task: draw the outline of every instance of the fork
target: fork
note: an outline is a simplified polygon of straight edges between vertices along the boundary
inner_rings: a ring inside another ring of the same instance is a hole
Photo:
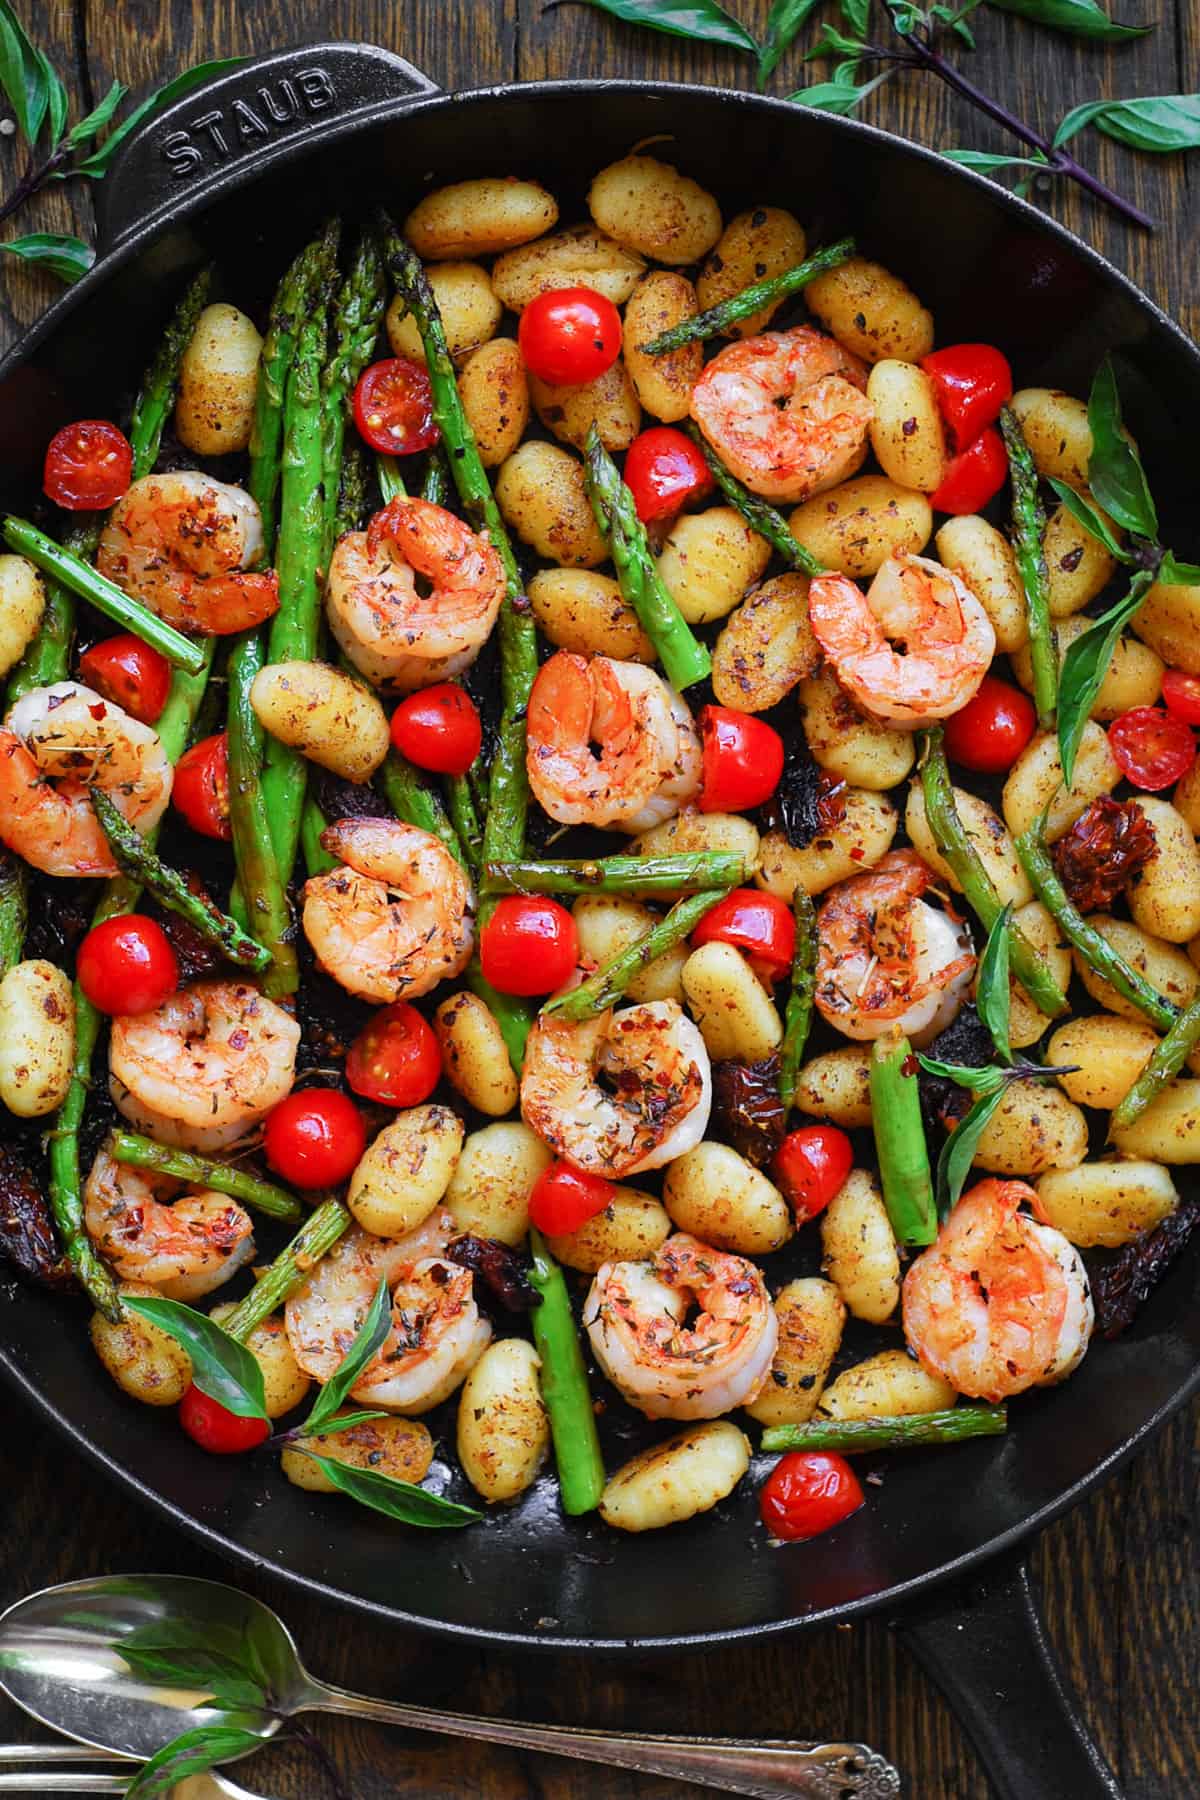
[[[0,1745],[0,1794],[99,1794],[122,1795],[137,1764],[131,1759],[82,1745],[37,1745]],[[211,1771],[189,1778],[172,1790],[171,1800],[270,1800],[269,1796],[255,1796],[226,1777]],[[124,1773],[64,1769],[61,1765],[80,1762],[99,1763]],[[36,1765],[33,1770],[12,1768],[15,1763]]]

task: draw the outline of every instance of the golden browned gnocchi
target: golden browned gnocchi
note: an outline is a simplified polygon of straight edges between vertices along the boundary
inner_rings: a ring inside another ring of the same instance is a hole
[[[512,1338],[492,1343],[475,1364],[462,1387],[458,1406],[456,1446],[460,1463],[472,1485],[488,1504],[514,1500],[532,1484],[548,1451],[550,1439],[549,1422],[539,1383],[540,1361],[532,1345],[522,1339]]]
[[[416,1484],[422,1481],[433,1463],[434,1445],[428,1428],[418,1420],[396,1416],[371,1418],[331,1433],[315,1433],[283,1449],[280,1466],[289,1481],[305,1490],[321,1493],[338,1492],[318,1457],[357,1468],[369,1469],[395,1480]]]
[[[464,1130],[461,1120],[449,1107],[428,1103],[399,1113],[372,1141],[351,1176],[346,1203],[360,1225],[379,1236],[400,1237],[417,1227],[435,1208],[446,1192],[463,1148]]]
[[[529,1229],[529,1199],[536,1182],[553,1159],[546,1145],[520,1120],[508,1120],[491,1124],[467,1136],[444,1192],[443,1203],[458,1231],[516,1246],[524,1241]]]
[[[176,432],[183,446],[202,456],[217,456],[246,450],[250,442],[262,339],[252,320],[232,305],[217,303],[203,309],[181,361],[175,416]]]
[[[868,382],[867,397],[875,411],[870,427],[870,442],[884,474],[899,486],[930,494],[942,484],[949,454],[935,387],[931,377],[916,364],[886,357],[873,365]]]
[[[404,227],[405,238],[420,257],[439,260],[495,254],[523,245],[551,230],[558,220],[558,208],[553,196],[536,182],[514,178],[482,177],[445,186],[428,193],[407,216]]]
[[[884,792],[898,785],[910,773],[916,757],[913,732],[893,728],[866,718],[858,709],[827,666],[799,684],[798,694],[807,744],[815,762],[823,769],[853,786]]]
[[[674,1160],[668,1167],[663,1188],[663,1202],[674,1225],[715,1248],[757,1257],[779,1249],[793,1234],[792,1212],[782,1194],[767,1177],[727,1145],[707,1140]]]
[[[1086,403],[1057,389],[1027,388],[1013,394],[1010,405],[1020,424],[1039,474],[1044,478],[1054,477],[1081,491],[1086,486],[1092,447],[1092,437]]]
[[[629,299],[624,316],[624,353],[629,375],[641,405],[659,421],[672,424],[689,416],[691,392],[703,366],[703,345],[697,341],[657,355],[649,355],[642,347],[664,331],[694,316],[698,310],[696,291],[687,277],[672,271],[655,271],[643,277]]]
[[[745,880],[749,880],[758,866],[760,851],[760,835],[753,822],[741,815],[717,812],[703,813],[696,810],[685,810],[672,819],[651,828],[632,839],[630,845],[631,853],[650,857],[699,852],[716,852],[736,855],[742,859]]]
[[[860,1044],[850,1044],[818,1055],[807,1061],[802,1070],[796,1096],[796,1104],[799,1110],[812,1117],[827,1119],[845,1129],[859,1129],[870,1125],[872,1116],[869,1084],[870,1058],[869,1050]]]
[[[712,680],[717,703],[746,712],[762,712],[778,704],[802,678],[815,673],[821,655],[808,617],[806,577],[788,572],[762,583],[729,618],[714,646]]]
[[[585,489],[584,467],[578,458],[560,447],[530,439],[518,447],[501,466],[495,486],[495,498],[505,521],[532,550],[549,562],[562,567],[596,568],[608,558],[607,546],[598,529]]]
[[[727,943],[712,941],[692,951],[684,966],[681,978],[688,1005],[701,1031],[710,1056],[715,1060],[758,1061],[776,1049],[783,1036],[783,1025],[773,1002],[739,951]]]
[[[653,1256],[674,1229],[669,1215],[659,1199],[618,1183],[604,1210],[594,1215],[569,1234],[549,1236],[546,1241],[555,1259],[583,1273],[594,1274],[606,1263],[645,1259]]]
[[[491,1117],[502,1117],[514,1109],[518,1096],[518,1085],[500,1026],[487,1004],[473,993],[462,991],[440,1003],[433,1020],[446,1077],[470,1105]]]
[[[18,662],[37,632],[45,610],[45,592],[40,576],[34,566],[24,557],[4,553],[0,558],[0,675],[6,674]]]
[[[104,1367],[123,1392],[143,1404],[160,1407],[177,1406],[192,1383],[192,1365],[186,1350],[163,1329],[125,1308],[119,1320],[111,1321],[97,1310],[90,1321],[90,1339]],[[141,1283],[124,1283],[118,1287],[118,1297],[156,1298],[159,1290]]]
[[[1155,1162],[1127,1160],[1116,1162],[1095,1162],[1042,1175],[1036,1184],[1040,1215],[1078,1247],[1116,1247],[1154,1228],[1176,1209],[1180,1197],[1166,1168]]]
[[[310,1378],[298,1365],[280,1315],[272,1315],[257,1325],[243,1341],[259,1365],[263,1379],[264,1405],[268,1417],[273,1420],[283,1417],[304,1400],[312,1385]],[[225,1302],[213,1308],[209,1316],[220,1326],[236,1311],[237,1302]]]
[[[646,269],[644,258],[596,230],[590,223],[575,226],[502,254],[491,268],[492,289],[504,306],[518,313],[542,293],[586,285],[618,306],[628,302]]]
[[[1081,525],[1065,505],[1061,503],[1048,516],[1043,543],[1047,572],[1047,597],[1051,617],[1061,619],[1079,612],[1104,589],[1116,569],[1115,560],[1105,546]],[[1083,489],[1083,498],[1098,511],[1088,489]],[[1119,539],[1120,530],[1108,522]]]
[[[1131,922],[1104,915],[1091,915],[1087,921],[1111,947],[1164,998],[1181,1007],[1189,1005],[1200,986],[1200,977],[1185,953],[1176,946],[1155,937]],[[1137,1007],[1101,976],[1075,950],[1073,957],[1076,971],[1091,997],[1107,1011],[1136,1020],[1143,1016]]]
[[[1188,1165],[1200,1162],[1200,1079],[1182,1078],[1167,1083],[1132,1124],[1113,1130],[1113,1146],[1121,1157],[1171,1165]]]
[[[1120,771],[1108,745],[1107,736],[1099,725],[1089,720],[1080,738],[1070,790],[1063,787],[1057,736],[1047,732],[1037,734],[1021,754],[1004,783],[1002,804],[1004,819],[1014,837],[1023,834],[1048,807],[1044,835],[1049,844],[1061,837],[1096,798],[1110,793],[1120,780]]]
[[[893,1316],[900,1299],[900,1264],[896,1242],[878,1183],[871,1172],[855,1168],[821,1216],[823,1267],[853,1316],[880,1325]]]
[[[861,257],[852,257],[842,265],[817,277],[805,290],[808,308],[845,347],[872,365],[886,358],[917,362],[934,348],[934,320],[905,282],[881,265]]]
[[[1011,904],[1016,908],[1024,906],[1032,897],[1031,887],[1018,858],[1013,840],[1004,823],[986,802],[969,791],[955,787],[952,791],[954,804],[964,829],[1002,904]],[[926,813],[923,792],[919,783],[915,780],[910,787],[905,816],[905,828],[912,844],[922,858],[938,875],[958,892],[962,892],[960,883],[938,849]]]
[[[653,663],[656,654],[633,609],[625,602],[619,585],[613,578],[588,569],[564,568],[540,570],[528,583],[528,595],[539,626],[549,641],[560,648],[581,654],[600,654],[622,660]]]
[[[59,1109],[71,1085],[75,1046],[75,1002],[71,983],[64,971],[45,959],[29,959],[13,965],[0,981],[0,1102],[19,1118],[41,1117]]]
[[[1049,1040],[1045,1059],[1048,1064],[1064,1066],[1058,1081],[1070,1099],[1080,1105],[1111,1111],[1122,1101],[1152,1056],[1160,1039],[1151,1025],[1139,1016],[1123,1017],[1102,1013],[1068,1021],[1057,1028]]]
[[[667,536],[658,563],[658,572],[687,622],[700,625],[725,616],[737,606],[750,587],[762,577],[770,560],[770,546],[729,506],[714,506],[698,513],[683,514]]]
[[[820,1402],[820,1415],[843,1420],[889,1418],[953,1408],[958,1396],[955,1389],[945,1380],[925,1369],[903,1350],[889,1348],[841,1372],[825,1389]]]
[[[476,262],[435,263],[428,272],[429,283],[439,306],[450,354],[458,362],[496,336],[504,308],[494,292],[486,270]],[[393,354],[425,365],[425,355],[420,332],[401,295],[391,301],[386,316],[386,330]]]
[[[587,964],[603,965],[638,941],[658,920],[659,916],[643,903],[629,896],[598,894],[580,896],[573,908],[581,960]],[[628,998],[634,1002],[683,999],[682,972],[689,953],[687,944],[678,944],[639,970],[627,988]]]
[[[760,281],[780,275],[804,262],[807,240],[803,227],[789,211],[771,206],[760,206],[740,213],[730,220],[701,270],[697,285],[700,308],[707,310]],[[731,336],[749,337],[766,330],[783,300],[776,300],[731,325]]]
[[[377,697],[364,683],[330,664],[313,661],[290,661],[267,664],[254,678],[249,699],[260,724],[276,738],[347,781],[366,783],[384,761],[389,746],[389,722]]]
[[[778,1330],[777,1346],[770,1374],[757,1398],[748,1404],[744,1410],[761,1425],[798,1424],[811,1419],[821,1399],[827,1375],[840,1345],[846,1314],[845,1304],[833,1283],[816,1276],[789,1281],[776,1297],[774,1307]]]
[[[757,885],[791,903],[798,887],[815,897],[837,883],[872,867],[891,846],[899,823],[895,807],[888,795],[857,788],[847,788],[842,796],[842,815],[827,829],[819,829],[808,844],[794,847],[782,832],[768,832],[761,841]]]
[[[588,207],[598,230],[640,254],[675,267],[696,263],[710,251],[721,236],[722,220],[716,200],[699,184],[670,165],[647,155],[631,155],[605,168],[594,179],[588,193]]]
[[[1007,653],[1019,652],[1028,640],[1028,619],[1024,592],[1012,548],[1002,533],[986,519],[971,514],[948,519],[936,533],[936,549],[943,564],[961,577],[981,603],[995,631],[997,650]]]
[[[1139,795],[1138,804],[1153,834],[1155,849],[1150,859],[1132,878],[1127,889],[1128,906],[1136,924],[1153,936],[1172,943],[1186,943],[1200,931],[1200,855],[1190,826],[1168,801],[1153,795]]]
[[[1054,918],[1040,901],[1032,900],[1016,909],[1013,923],[1061,992],[1065,994],[1071,977],[1072,963],[1070,948]],[[1010,1008],[1009,1037],[1012,1048],[1021,1049],[1036,1043],[1051,1024],[1050,1018],[1037,1007],[1017,980],[1010,980]]]
[[[884,475],[859,475],[802,503],[789,517],[789,530],[823,567],[859,579],[873,575],[889,557],[903,553],[922,554],[934,529],[932,510],[925,494],[903,486]]]
[[[1084,1161],[1089,1143],[1085,1114],[1056,1087],[1043,1081],[1008,1082],[999,1104],[983,1129],[973,1160],[974,1166],[1002,1176],[1037,1176],[1050,1169],[1071,1169]]]
[[[1150,590],[1133,620],[1133,630],[1166,664],[1190,674],[1200,675],[1200,585],[1157,583]]]
[[[523,360],[515,340],[497,336],[468,354],[459,374],[459,393],[485,469],[499,467],[517,449],[528,424],[530,413],[529,389]]]
[[[638,1454],[609,1477],[600,1502],[600,1514],[606,1523],[618,1529],[633,1532],[656,1529],[685,1520],[710,1509],[731,1492],[749,1468],[750,1446],[745,1434],[727,1420],[696,1425]]]
[[[640,430],[641,412],[637,396],[623,360],[619,357],[605,372],[589,383],[574,385],[551,385],[531,373],[529,377],[530,398],[537,417],[553,436],[581,451],[585,448],[591,430],[594,425],[605,448],[611,452],[621,452],[628,448]]]
[[[1090,719],[1107,722],[1132,708],[1156,704],[1160,696],[1164,666],[1155,652],[1132,636],[1122,634],[1113,646],[1102,681],[1089,710]],[[1058,620],[1055,633],[1060,667],[1071,644],[1094,623],[1089,616],[1075,615]],[[1032,660],[1027,643],[1013,654],[1012,665],[1017,681],[1028,693],[1033,693]]]

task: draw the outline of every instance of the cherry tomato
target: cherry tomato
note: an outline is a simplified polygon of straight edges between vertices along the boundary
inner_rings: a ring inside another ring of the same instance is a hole
[[[573,916],[554,899],[536,896],[510,896],[500,900],[480,936],[480,954],[483,977],[500,992],[520,996],[545,995],[562,985],[575,971],[578,961],[578,939]]]
[[[1001,488],[1007,476],[1008,466],[1007,455],[1000,432],[990,425],[965,450],[951,458],[941,484],[929,497],[933,510],[956,515],[974,513],[982,509]]]
[[[791,968],[795,947],[796,926],[792,908],[774,894],[750,888],[737,888],[721,900],[706,914],[692,933],[692,944],[698,946],[712,942],[725,942],[747,952],[751,967],[763,978],[777,981]]]
[[[804,1540],[825,1532],[855,1513],[864,1503],[863,1489],[846,1459],[835,1452],[810,1451],[789,1453],[780,1460],[760,1491],[760,1511],[763,1523],[774,1538],[787,1540]]]
[[[785,1137],[773,1160],[773,1171],[782,1190],[792,1205],[799,1222],[804,1223],[821,1213],[845,1183],[853,1164],[853,1148],[845,1132],[831,1125],[819,1124],[796,1129]]]
[[[151,918],[135,913],[103,920],[88,932],[78,949],[76,971],[79,984],[88,1000],[100,1011],[109,1015],[135,1015],[153,1010],[175,992],[179,982],[179,969],[175,953],[163,929]]]
[[[1113,756],[1125,777],[1138,788],[1155,791],[1171,786],[1185,775],[1196,759],[1196,742],[1186,723],[1173,713],[1154,707],[1138,707],[1123,713],[1108,727],[1108,740]]]
[[[193,1382],[180,1402],[179,1419],[185,1432],[201,1447],[212,1454],[224,1455],[244,1453],[264,1442],[270,1433],[270,1423],[266,1419],[238,1416],[204,1393]]]
[[[279,1103],[267,1117],[264,1138],[265,1157],[272,1169],[290,1184],[303,1189],[337,1186],[348,1178],[361,1158],[367,1141],[364,1123],[357,1106],[341,1091],[325,1088],[311,1088],[292,1093]]]
[[[355,423],[361,436],[373,449],[385,454],[406,455],[427,449],[437,442],[441,433],[434,419],[431,386],[427,370],[409,359],[401,357],[382,360],[369,366],[358,379],[353,398]]]
[[[703,784],[698,806],[702,812],[739,812],[761,804],[776,790],[784,765],[784,744],[778,732],[756,716],[716,705],[706,705],[701,709],[698,722],[701,731]]]
[[[70,511],[94,511],[108,509],[127,491],[132,479],[132,447],[123,433],[109,421],[81,420],[60,429],[51,440],[46,452],[43,487],[50,501]]]
[[[534,376],[551,385],[578,385],[594,381],[616,361],[622,345],[622,322],[615,306],[605,296],[586,286],[547,291],[535,297],[521,314],[517,341],[527,367]]]
[[[941,414],[949,430],[954,448],[960,451],[972,444],[987,426],[994,424],[1013,391],[1012,373],[1007,359],[993,346],[980,342],[945,347],[921,359],[921,366],[934,382]]]
[[[1000,773],[1009,770],[1032,737],[1036,727],[1036,711],[1030,699],[1017,687],[989,675],[984,678],[976,694],[964,707],[945,721],[945,747],[948,756],[962,767],[982,773]]]
[[[223,732],[200,741],[182,757],[176,767],[172,796],[173,803],[191,828],[202,835],[228,841],[232,836],[229,801],[228,735]]]
[[[374,1015],[355,1040],[346,1056],[345,1077],[354,1092],[372,1101],[399,1107],[418,1106],[430,1096],[440,1077],[442,1068],[440,1049],[434,1031],[413,1005],[400,1001],[386,1007]]]
[[[616,1191],[615,1185],[604,1178],[577,1170],[565,1161],[555,1160],[538,1178],[529,1198],[529,1216],[533,1225],[548,1236],[560,1236],[575,1231],[589,1219],[603,1211],[611,1202]]]
[[[1162,684],[1162,695],[1169,712],[1175,717],[1192,726],[1200,725],[1200,676],[1185,673],[1175,669],[1167,669],[1164,673]]]
[[[171,666],[162,654],[132,634],[121,634],[93,644],[80,658],[80,680],[144,724],[154,725],[164,709],[171,684]]]
[[[465,773],[481,750],[482,730],[478,712],[469,695],[458,684],[443,682],[414,692],[401,702],[391,719],[391,742],[410,761],[423,769],[457,776]]]
[[[638,516],[645,523],[672,518],[687,505],[711,492],[714,484],[703,454],[694,442],[682,432],[667,426],[656,426],[641,432],[628,449],[622,475],[633,495]]]

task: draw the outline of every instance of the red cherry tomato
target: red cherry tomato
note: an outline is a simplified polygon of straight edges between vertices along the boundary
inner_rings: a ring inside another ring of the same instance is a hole
[[[959,451],[970,445],[987,426],[994,424],[1013,391],[1012,373],[1008,361],[998,349],[988,344],[971,343],[945,347],[921,359],[921,366],[934,382],[941,413],[950,433],[954,448]]]
[[[535,996],[549,993],[569,979],[578,963],[578,939],[573,916],[555,900],[537,896],[510,896],[500,900],[480,936],[480,954],[483,977],[500,992],[520,996]]]
[[[1185,673],[1175,669],[1167,669],[1163,676],[1162,695],[1169,712],[1174,716],[1190,726],[1200,725],[1200,676]]]
[[[457,776],[465,773],[481,750],[482,730],[479,715],[469,695],[458,684],[444,682],[417,691],[401,702],[391,719],[391,742],[407,759],[423,769]]]
[[[223,840],[231,839],[229,792],[228,738],[223,732],[200,741],[182,757],[176,767],[172,796],[173,803],[191,828],[202,835]]]
[[[175,953],[163,929],[152,919],[135,913],[103,920],[88,932],[78,949],[76,971],[79,984],[88,1000],[100,1011],[109,1015],[133,1015],[148,1012],[162,1004],[178,988],[179,970]]]
[[[127,491],[132,479],[132,449],[128,439],[113,423],[98,420],[81,420],[60,429],[51,440],[46,452],[43,487],[50,501],[70,511],[94,511],[109,508]]]
[[[1036,711],[1030,699],[1016,687],[989,675],[984,678],[977,693],[964,707],[945,721],[945,746],[948,757],[965,768],[982,773],[1000,773],[1009,770],[1032,737],[1036,727]]]
[[[757,806],[769,798],[778,785],[784,766],[784,743],[778,732],[756,716],[716,705],[703,706],[698,721],[701,733],[703,786],[699,801],[700,810],[738,812]]]
[[[265,1419],[243,1417],[233,1413],[192,1384],[179,1404],[179,1420],[184,1430],[200,1447],[213,1454],[224,1455],[244,1453],[264,1442],[270,1433],[270,1423]]]
[[[1108,727],[1108,740],[1113,756],[1125,777],[1138,788],[1155,791],[1171,786],[1188,772],[1196,758],[1196,743],[1191,731],[1180,717],[1156,707],[1138,707],[1123,713]]]
[[[442,1070],[441,1054],[435,1032],[413,1005],[398,1001],[376,1013],[355,1040],[346,1056],[345,1069],[346,1081],[355,1093],[378,1103],[399,1107],[417,1106],[427,1099],[437,1084]]]
[[[440,432],[434,418],[431,385],[427,370],[415,362],[402,357],[382,360],[368,367],[358,379],[353,400],[355,423],[360,434],[369,446],[383,454],[406,455],[429,448],[439,440]]]
[[[1008,466],[1007,455],[1000,432],[990,425],[965,450],[951,458],[941,484],[929,497],[933,510],[956,515],[974,513],[982,509],[1001,488],[1007,476]]]
[[[622,345],[621,319],[613,303],[592,288],[581,286],[545,292],[535,297],[521,314],[517,341],[527,367],[534,376],[551,385],[578,385],[594,381],[616,361]]]
[[[337,1186],[348,1178],[361,1158],[367,1141],[364,1123],[357,1106],[339,1090],[311,1088],[290,1094],[274,1108],[265,1122],[264,1151],[270,1167],[290,1184],[303,1189]]]
[[[861,1485],[846,1459],[834,1452],[792,1452],[780,1460],[760,1491],[760,1512],[765,1526],[775,1539],[802,1540],[817,1536],[843,1521],[862,1506],[865,1498]]]
[[[698,946],[712,942],[728,943],[746,952],[751,966],[758,975],[776,982],[791,968],[795,947],[796,926],[793,910],[774,894],[750,888],[737,888],[721,900],[706,914],[692,933],[692,944]]]
[[[171,680],[171,666],[162,654],[132,634],[121,634],[101,641],[91,646],[81,657],[79,672],[82,681],[144,724],[153,725],[161,715],[168,697]]]
[[[560,1236],[575,1231],[589,1219],[606,1209],[616,1192],[615,1185],[606,1179],[574,1169],[570,1164],[558,1159],[539,1176],[530,1195],[529,1214],[532,1224],[548,1236]]]
[[[785,1137],[773,1160],[773,1171],[781,1188],[792,1205],[799,1222],[804,1223],[821,1213],[845,1183],[853,1164],[853,1148],[846,1134],[835,1126],[820,1124],[794,1130]]]
[[[638,516],[645,523],[672,518],[687,505],[709,493],[714,484],[703,454],[694,442],[682,432],[667,426],[657,426],[641,432],[628,449],[622,475],[633,495]]]

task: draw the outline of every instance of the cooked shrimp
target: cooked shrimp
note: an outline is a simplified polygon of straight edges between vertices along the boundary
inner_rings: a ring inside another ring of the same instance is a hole
[[[192,470],[147,476],[134,482],[112,510],[100,540],[96,561],[99,571],[174,626],[209,636],[253,628],[279,610],[278,580],[274,571],[248,571],[264,550],[261,517],[257,503],[244,490]]]
[[[91,689],[71,680],[28,691],[9,711],[0,735],[0,840],[35,868],[54,876],[111,876],[119,872],[87,794],[92,785],[102,788],[132,826],[146,835],[165,812],[172,789],[173,769],[156,732]]]
[[[531,787],[542,808],[558,823],[640,831],[669,819],[700,790],[701,745],[687,705],[655,671],[635,663],[558,651],[539,669],[530,697],[527,726],[527,767]]]
[[[490,1341],[491,1327],[477,1310],[470,1272],[442,1255],[456,1230],[449,1213],[438,1211],[402,1239],[381,1239],[356,1226],[320,1261],[307,1283],[285,1303],[285,1327],[296,1360],[309,1375],[326,1382],[340,1366],[366,1316],[381,1279],[392,1291],[392,1331],[353,1389],[352,1398],[364,1404],[406,1414],[423,1413],[439,1403],[459,1386]]]
[[[330,627],[341,649],[356,668],[374,684],[405,693],[459,673],[473,662],[490,633],[503,599],[505,579],[500,557],[486,536],[476,533],[443,508],[418,498],[398,498],[373,517],[366,532],[351,532],[340,540],[331,559],[325,597]]]
[[[105,1149],[99,1150],[84,1187],[86,1229],[95,1247],[122,1278],[158,1287],[166,1297],[184,1301],[196,1300],[221,1286],[254,1256],[253,1223],[244,1209],[229,1197],[207,1189],[181,1194],[179,1182],[116,1162]]]
[[[730,345],[709,362],[691,392],[691,416],[733,474],[755,493],[774,500],[797,501],[830,488],[854,473],[866,457],[868,428],[875,413],[865,396],[867,372],[863,364],[833,339],[804,325],[785,332],[768,332]]]
[[[581,1315],[597,1360],[624,1398],[650,1418],[713,1419],[754,1400],[768,1377],[777,1344],[777,1321],[763,1275],[753,1261],[714,1250],[687,1233],[675,1233],[648,1259],[604,1264],[595,1276]],[[684,1323],[693,1306],[700,1310],[689,1325]]]
[[[549,1145],[578,1168],[616,1180],[663,1165],[693,1148],[703,1137],[711,1107],[711,1066],[701,1033],[675,1000],[664,1000],[630,1006],[585,1023],[573,1023],[545,1013],[536,1020],[527,1043],[521,1082],[521,1111],[528,1125]]]
[[[350,992],[369,1000],[392,1001],[419,997],[466,968],[473,946],[473,893],[462,867],[437,837],[397,820],[345,819],[325,828],[321,845],[341,862],[342,868],[309,879],[304,889],[303,928],[322,968]]]
[[[864,710],[878,720],[915,728],[958,712],[977,692],[996,652],[995,631],[981,603],[963,579],[932,560],[907,553],[890,556],[879,569],[865,594],[844,574],[816,576],[809,587],[809,612],[813,630],[841,683]]]
[[[886,853],[873,869],[836,884],[819,908],[815,1002],[822,1015],[845,1036],[862,1041],[877,1038],[893,1027],[923,1045],[950,1022],[964,999],[977,963],[969,935],[961,920],[948,908],[940,912],[920,897],[934,884],[934,874],[915,852],[905,849]]]
[[[1023,1202],[1036,1203],[1035,1191],[1022,1181],[987,1178],[965,1193],[940,1229],[936,1242],[916,1259],[905,1278],[902,1297],[903,1323],[909,1346],[926,1368],[948,1381],[964,1396],[997,1402],[1026,1389],[1061,1381],[1076,1368],[1086,1352],[1095,1317],[1085,1268],[1077,1251],[1061,1233],[1018,1210]]]
[[[248,983],[217,979],[182,988],[151,1012],[114,1018],[109,1041],[110,1091],[119,1111],[138,1128],[162,1143],[203,1152],[221,1150],[249,1133],[292,1088],[300,1027],[288,1013]]]

